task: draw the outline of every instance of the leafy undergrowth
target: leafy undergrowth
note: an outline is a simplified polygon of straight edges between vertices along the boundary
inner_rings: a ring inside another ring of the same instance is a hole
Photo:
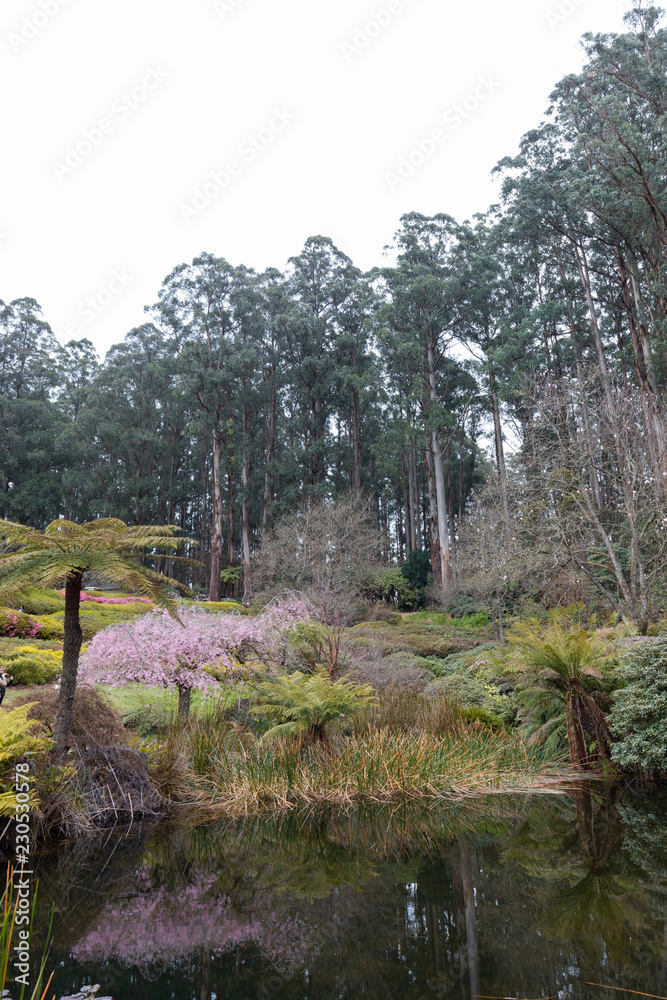
[[[185,773],[200,798],[230,814],[240,815],[263,810],[288,810],[299,806],[328,803],[344,808],[358,803],[416,799],[444,800],[497,791],[528,791],[551,790],[557,782],[575,778],[576,774],[565,762],[557,761],[516,733],[500,732],[478,725],[460,725],[441,736],[381,729],[353,736],[334,735],[330,747],[315,746],[302,751],[292,742],[268,749],[240,732],[215,741],[206,727],[195,727],[191,737],[191,758]]]

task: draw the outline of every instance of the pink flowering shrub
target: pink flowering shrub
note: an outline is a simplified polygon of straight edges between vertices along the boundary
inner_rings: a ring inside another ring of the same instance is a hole
[[[226,613],[213,614],[201,610],[181,608],[178,621],[161,610],[104,629],[93,638],[82,660],[81,679],[86,683],[100,683],[115,686],[132,681],[152,686],[178,686],[179,690],[210,690],[217,680],[244,676],[261,666],[283,661],[287,634],[295,622],[308,617],[306,605],[297,601],[275,602],[256,618]]]
[[[43,628],[43,624],[24,613],[10,609],[0,609],[0,636],[12,638],[35,638]]]
[[[216,896],[210,880],[198,877],[195,883],[175,892],[162,888],[107,905],[95,924],[71,951],[77,961],[99,964],[111,959],[151,974],[192,958],[203,951],[218,955],[250,946],[258,947],[264,957],[278,967],[294,969],[316,956],[316,927],[306,927],[296,918],[285,914],[263,911],[260,916],[241,914],[235,911],[227,896]]]

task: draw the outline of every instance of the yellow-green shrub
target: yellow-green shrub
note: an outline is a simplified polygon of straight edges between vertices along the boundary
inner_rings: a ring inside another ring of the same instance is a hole
[[[214,613],[227,612],[235,612],[241,614],[247,614],[250,612],[242,605],[232,601],[221,601],[217,602],[186,602],[187,606],[200,610]]]
[[[39,723],[28,718],[31,706],[25,705],[12,711],[0,713],[0,816],[12,816],[16,809],[16,794],[13,789],[14,781],[13,771],[14,765],[24,754],[44,751],[50,745],[50,741],[34,734],[40,729]],[[36,800],[31,804],[34,809],[38,804]]]
[[[84,641],[89,641],[100,631],[106,627],[134,619],[139,615],[149,613],[153,606],[142,602],[137,602],[121,605],[104,605],[93,602],[83,602],[80,607],[80,621]],[[45,631],[39,633],[40,638],[51,638],[51,631],[55,632],[53,637],[62,639],[64,630],[64,612],[36,619],[45,625]]]
[[[40,629],[37,635],[40,639],[50,641],[62,641],[64,637],[64,611],[63,613],[38,616],[33,616],[35,622],[40,625]]]
[[[62,670],[62,661],[63,655],[61,651],[39,649],[33,646],[27,645],[0,655],[0,663],[14,678],[15,683],[30,686],[47,684],[55,680]]]

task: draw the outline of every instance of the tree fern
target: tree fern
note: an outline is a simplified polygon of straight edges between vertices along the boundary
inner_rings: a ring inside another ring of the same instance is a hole
[[[116,518],[103,518],[80,525],[70,521],[58,520],[48,525],[43,532],[12,522],[0,521],[0,596],[17,594],[25,585],[53,586],[65,579],[65,613],[62,679],[54,738],[59,751],[65,748],[71,727],[82,636],[79,612],[83,572],[95,572],[113,584],[124,586],[149,597],[157,604],[166,607],[175,615],[173,604],[165,595],[165,582],[175,583],[145,567],[137,560],[142,554],[157,556],[167,552],[173,560],[175,550],[188,539],[176,538],[177,529],[171,526],[129,526]]]
[[[564,726],[571,759],[576,764],[587,767],[610,759],[611,743],[607,723],[599,703],[599,695],[608,685],[606,679],[618,664],[616,641],[622,635],[620,627],[600,629],[592,633],[572,624],[563,616],[553,615],[545,627],[533,621],[516,624],[509,639],[509,649],[504,658],[505,672],[514,677],[521,709],[535,735],[555,745]]]
[[[285,736],[299,736],[302,746],[317,743],[327,743],[326,727],[334,720],[355,714],[371,705],[375,699],[373,689],[367,685],[361,685],[342,679],[332,684],[326,671],[320,668],[313,674],[296,673],[289,675],[282,675],[258,686],[255,701],[256,710],[267,718],[279,722],[261,738],[265,742]]]

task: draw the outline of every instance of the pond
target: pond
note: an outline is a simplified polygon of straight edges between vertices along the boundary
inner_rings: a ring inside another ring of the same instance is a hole
[[[57,997],[94,982],[116,1000],[353,1000],[434,1000],[484,997],[589,997],[604,1000],[631,996],[587,983],[667,996],[667,798],[580,788],[567,795],[514,798],[500,795],[436,808],[382,807],[343,814],[330,811],[232,822],[199,815],[197,823],[171,820],[158,828],[100,842],[78,843],[41,858],[39,865],[41,904],[37,935],[42,934],[52,902],[56,905],[52,962]]]

